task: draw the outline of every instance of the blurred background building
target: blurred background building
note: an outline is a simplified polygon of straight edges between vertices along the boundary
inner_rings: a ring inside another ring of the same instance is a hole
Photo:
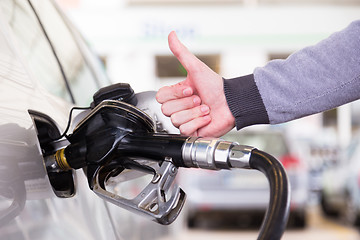
[[[212,68],[226,78],[252,73],[254,69],[275,58],[285,58],[293,52],[306,46],[317,43],[334,32],[343,29],[360,15],[360,0],[319,0],[315,1],[293,0],[108,0],[104,1],[88,0],[58,0],[78,26],[88,41],[103,59],[110,77],[115,82],[129,82],[136,92],[156,89],[164,85],[175,83],[183,79],[186,74],[169,50],[167,44],[167,34],[174,29],[187,47]],[[287,127],[305,139],[309,138],[322,144],[339,144],[344,147],[350,140],[352,131],[358,128],[360,119],[360,109],[357,102],[334,110],[287,124]]]

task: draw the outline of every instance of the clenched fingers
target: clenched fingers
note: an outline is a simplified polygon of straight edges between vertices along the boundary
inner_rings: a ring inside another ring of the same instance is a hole
[[[211,119],[210,115],[204,115],[206,116],[199,117],[194,119],[179,126],[180,133],[188,136],[197,135],[197,130],[205,126],[210,123]]]
[[[201,100],[199,96],[193,95],[193,96],[175,100],[171,100],[166,102],[162,104],[161,109],[164,115],[168,117],[177,112],[193,108],[198,106],[201,104]]]
[[[188,86],[183,84],[183,82],[180,82],[180,83],[170,86],[166,86],[159,89],[156,95],[156,99],[160,104],[164,103],[168,101],[182,98],[190,96],[193,94],[193,90],[192,88]]]
[[[185,123],[192,121],[192,120],[209,114],[210,110],[208,106],[206,105],[201,105],[197,107],[195,107],[190,109],[177,112],[171,115],[171,120],[174,126],[177,127],[178,127],[184,124]]]

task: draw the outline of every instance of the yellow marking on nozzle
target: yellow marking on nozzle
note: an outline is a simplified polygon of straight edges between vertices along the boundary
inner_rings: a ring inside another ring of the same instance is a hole
[[[71,168],[66,159],[64,151],[65,151],[65,148],[58,150],[55,155],[55,159],[59,167],[63,170],[70,170]]]

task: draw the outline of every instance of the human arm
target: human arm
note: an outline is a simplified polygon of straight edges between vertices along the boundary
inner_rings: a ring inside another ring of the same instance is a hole
[[[224,81],[226,97],[230,108],[236,119],[236,125],[238,129],[251,125],[261,123],[277,124],[300,118],[309,115],[331,109],[360,98],[360,21],[353,21],[348,27],[341,31],[335,33],[326,39],[313,46],[309,46],[294,53],[285,60],[273,60],[263,67],[256,68],[252,75],[247,76],[247,81],[243,81],[243,77]],[[255,103],[259,104],[259,95],[264,105],[268,119],[265,114],[258,114],[258,118],[254,118],[258,109],[254,109]],[[247,89],[244,84],[250,85],[254,83],[259,91],[245,98]]]
[[[225,93],[226,105],[222,103],[223,109],[230,110],[232,115],[235,119],[237,129],[256,124],[267,123],[274,124],[281,123],[319,112],[325,111],[360,98],[360,21],[355,21],[342,31],[333,34],[328,38],[315,45],[300,50],[294,53],[285,60],[272,60],[266,66],[254,69],[253,74],[233,79],[224,80],[224,87],[218,84],[211,90],[210,86],[203,82],[197,86],[187,85],[190,89],[194,87],[206,87],[208,93],[215,91],[221,96],[219,89]],[[212,131],[212,126],[219,124],[212,120],[207,123],[198,124],[199,119],[197,115],[189,114],[190,107],[182,110],[180,103],[176,110],[176,115],[187,114],[190,120],[183,124],[191,125],[191,129],[198,129],[199,134],[205,136],[221,136],[217,133],[224,133],[230,130],[233,123],[226,125],[222,131]],[[206,105],[211,103],[208,99],[211,94],[204,94],[200,97]],[[172,103],[177,105],[182,97],[172,95]],[[197,78],[191,80],[203,79],[201,71]],[[161,95],[165,92],[161,88],[157,95]],[[216,76],[216,81],[220,83],[220,76]],[[163,101],[163,110],[168,109]],[[178,121],[177,125],[181,127],[183,123]],[[231,119],[224,115],[223,119]],[[207,97],[205,102],[201,97]],[[213,109],[210,105],[210,115]],[[219,115],[215,113],[210,117]],[[168,115],[173,117],[174,113]],[[203,127],[207,131],[202,131]]]

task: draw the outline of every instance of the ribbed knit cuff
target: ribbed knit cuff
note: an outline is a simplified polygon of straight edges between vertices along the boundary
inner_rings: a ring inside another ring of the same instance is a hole
[[[227,102],[231,112],[235,118],[237,130],[247,126],[258,124],[269,124],[269,118],[265,106],[263,102],[260,94],[255,82],[253,74],[231,79],[224,79],[224,90]]]

